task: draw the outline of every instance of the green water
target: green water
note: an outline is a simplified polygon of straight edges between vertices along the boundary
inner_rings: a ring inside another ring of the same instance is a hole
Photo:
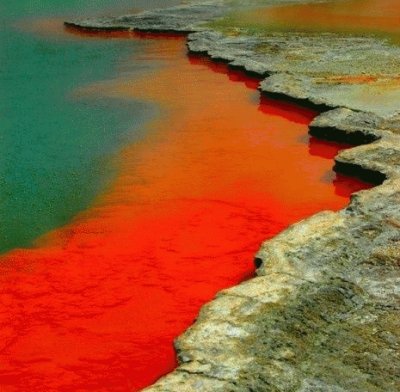
[[[142,131],[144,123],[157,113],[157,108],[143,102],[129,100],[114,100],[97,97],[79,99],[73,98],[73,90],[96,81],[111,79],[116,73],[117,65],[126,60],[124,72],[139,73],[146,71],[140,63],[131,60],[134,55],[140,53],[146,42],[131,40],[95,40],[88,38],[65,39],[26,32],[17,27],[21,21],[28,25],[36,19],[56,17],[69,18],[78,15],[90,15],[107,12],[117,13],[136,8],[148,8],[177,3],[173,1],[121,1],[101,0],[85,1],[16,0],[0,4],[0,252],[31,245],[33,240],[42,234],[66,223],[75,215],[89,206],[97,194],[104,190],[118,170],[111,163],[111,158],[123,145],[143,136]]]

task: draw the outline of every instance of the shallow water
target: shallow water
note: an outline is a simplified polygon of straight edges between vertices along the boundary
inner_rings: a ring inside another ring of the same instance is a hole
[[[78,86],[112,77],[123,63],[124,71],[133,77],[153,68],[151,64],[136,63],[132,57],[143,50],[148,43],[130,40],[96,40],[66,35],[62,28],[62,18],[107,11],[122,12],[131,8],[145,8],[176,3],[172,1],[119,1],[117,6],[112,0],[81,1],[18,0],[1,3],[0,8],[0,115],[1,121],[0,168],[0,253],[15,247],[29,246],[35,238],[49,230],[67,223],[76,213],[86,208],[98,193],[103,192],[114,176],[116,170],[109,161],[121,146],[142,136],[140,126],[157,113],[157,106],[138,100],[128,100],[95,96],[85,99],[75,99],[70,93]]]
[[[43,236],[31,249],[14,250],[2,257],[0,278],[3,291],[0,310],[1,324],[0,384],[3,391],[135,391],[151,383],[176,366],[172,340],[193,322],[201,306],[221,289],[235,284],[254,275],[252,259],[262,240],[272,236],[290,224],[323,209],[338,209],[347,204],[349,194],[368,185],[334,174],[331,170],[333,157],[342,146],[307,138],[307,126],[316,113],[293,105],[261,98],[256,88],[259,81],[200,57],[187,57],[183,38],[174,37],[166,38],[128,34],[131,44],[140,48],[130,60],[145,70],[156,62],[158,69],[140,78],[124,71],[130,59],[121,59],[123,65],[112,80],[77,86],[72,95],[77,105],[100,97],[139,102],[157,102],[161,109],[159,117],[142,128],[142,137],[129,143],[113,157],[112,164],[116,169],[116,178],[88,209],[78,215],[68,224]],[[106,41],[102,45],[115,45],[115,41]],[[108,108],[104,115],[116,115]],[[101,41],[93,40],[90,44],[99,45]]]

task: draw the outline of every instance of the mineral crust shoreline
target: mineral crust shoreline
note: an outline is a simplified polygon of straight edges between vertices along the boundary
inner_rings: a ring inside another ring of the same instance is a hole
[[[201,25],[222,16],[232,8],[221,1],[208,1],[128,16],[66,22],[69,27],[96,30],[114,29],[188,33],[188,49],[192,52],[205,54],[216,60],[226,61],[233,67],[265,77],[259,88],[264,93],[316,107],[324,111],[310,124],[310,133],[321,138],[358,145],[335,156],[335,170],[366,179],[378,185],[372,189],[353,194],[349,206],[338,212],[322,212],[292,226],[274,238],[263,243],[255,258],[257,277],[240,285],[220,292],[214,300],[202,308],[197,320],[175,343],[180,366],[145,391],[241,391],[371,391],[394,392],[400,390],[400,168],[400,82],[400,48],[371,37],[351,37],[328,33],[320,35],[292,33],[271,33],[261,36],[248,35],[241,30],[230,36]],[[297,2],[270,0],[271,5]]]

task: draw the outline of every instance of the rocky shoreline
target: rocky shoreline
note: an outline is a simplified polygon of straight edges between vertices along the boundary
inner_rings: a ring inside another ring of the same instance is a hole
[[[261,36],[248,35],[244,30],[228,34],[214,30],[204,24],[222,16],[232,8],[223,1],[208,1],[128,16],[67,22],[68,27],[95,30],[132,30],[188,33],[188,47],[191,52],[205,54],[216,60],[227,62],[231,66],[265,77],[259,87],[263,93],[317,108],[323,112],[310,124],[310,133],[318,137],[352,144],[357,146],[343,151],[335,158],[335,170],[360,177],[378,185],[372,189],[354,194],[348,207],[340,212],[322,212],[294,225],[263,245],[255,258],[258,277],[218,294],[216,299],[203,307],[197,320],[176,342],[180,367],[145,391],[400,391],[400,272],[400,106],[397,101],[400,96],[400,48],[372,37],[354,37],[328,33],[321,35],[277,32]],[[292,3],[296,1],[270,1],[271,4]]]

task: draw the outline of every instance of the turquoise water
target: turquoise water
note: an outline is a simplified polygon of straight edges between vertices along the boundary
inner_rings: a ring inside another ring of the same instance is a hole
[[[33,24],[36,19],[51,18],[69,18],[79,15],[91,15],[103,13],[118,13],[133,9],[142,9],[173,4],[177,1],[125,1],[95,0],[91,1],[17,0],[0,5],[0,229],[0,253],[13,248],[29,246],[40,235],[69,221],[74,215],[88,207],[95,197],[108,186],[116,171],[111,162],[112,156],[125,144],[142,136],[143,124],[157,113],[157,108],[140,101],[107,99],[103,97],[73,98],[73,90],[93,82],[112,78],[119,63],[140,53],[146,43],[132,40],[102,40],[87,38],[75,38],[32,33],[17,26]],[[140,63],[133,60],[125,72],[138,73],[146,71]]]

